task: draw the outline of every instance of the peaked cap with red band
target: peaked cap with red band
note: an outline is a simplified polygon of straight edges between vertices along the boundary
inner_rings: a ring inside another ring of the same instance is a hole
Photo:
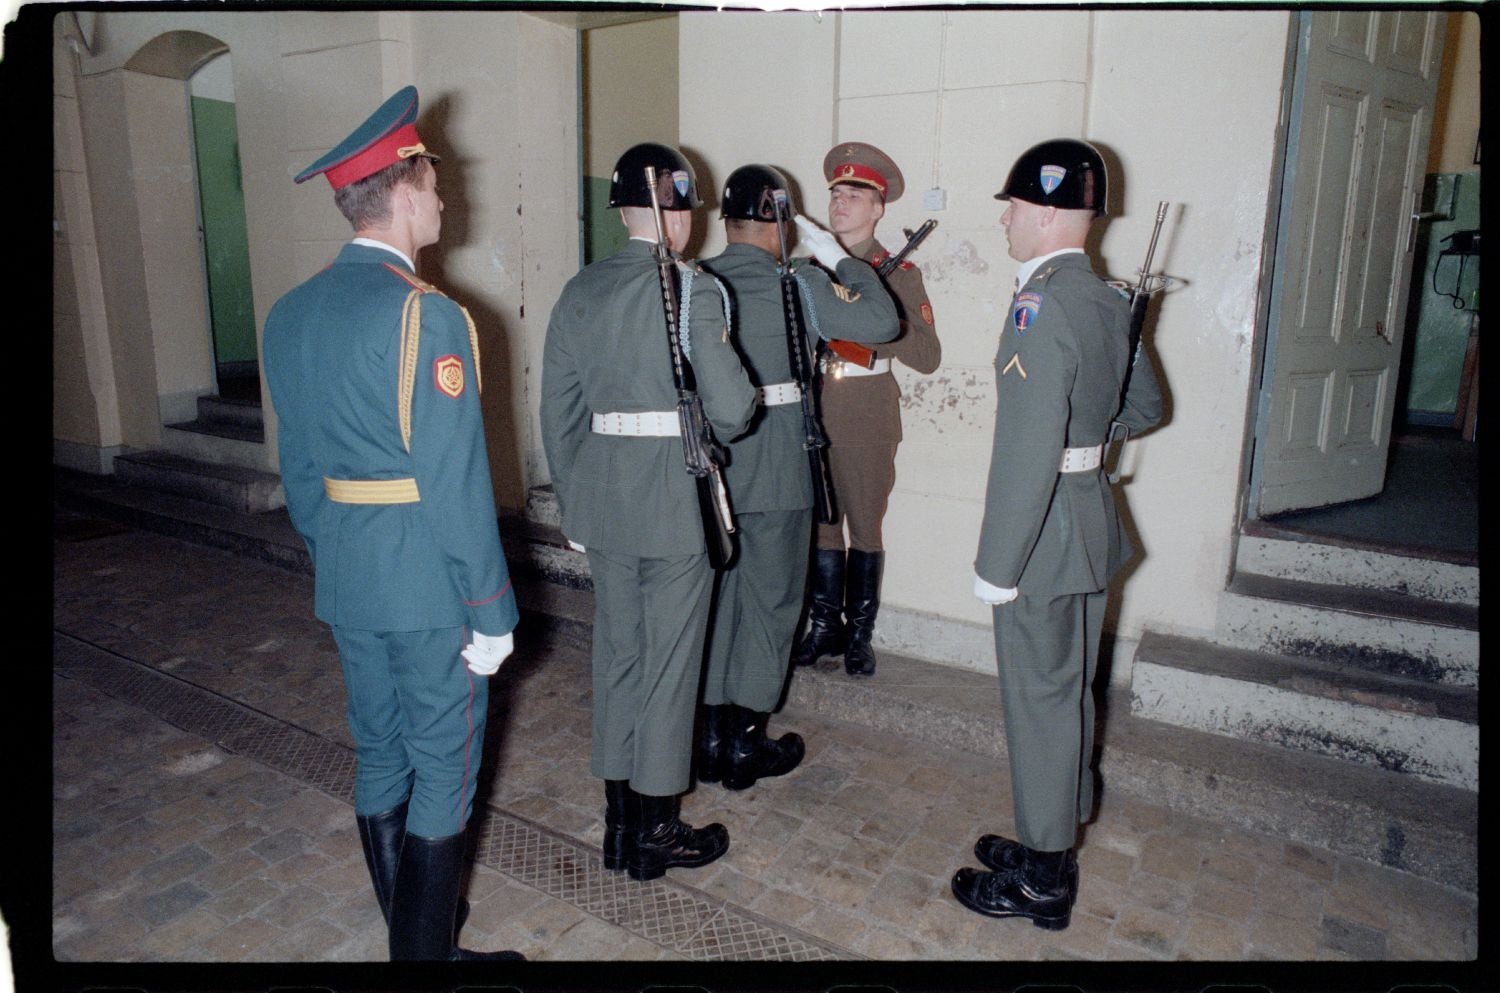
[[[325,174],[334,191],[358,181],[402,160],[418,155],[437,161],[438,157],[427,150],[418,136],[413,123],[418,113],[418,94],[415,86],[406,86],[390,97],[359,127],[330,151],[296,176],[294,182],[301,183],[319,174]]]
[[[844,142],[831,149],[825,157],[823,165],[824,174],[830,188],[843,183],[867,186],[880,192],[886,203],[898,200],[904,191],[904,180],[898,166],[883,152],[874,146],[861,142]]]

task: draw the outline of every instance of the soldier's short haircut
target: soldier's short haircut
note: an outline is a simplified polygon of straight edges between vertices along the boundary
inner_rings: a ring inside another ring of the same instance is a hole
[[[402,181],[420,187],[424,156],[417,155],[399,161],[369,176],[345,186],[335,191],[335,203],[354,229],[385,227],[391,219],[392,215],[390,194]]]

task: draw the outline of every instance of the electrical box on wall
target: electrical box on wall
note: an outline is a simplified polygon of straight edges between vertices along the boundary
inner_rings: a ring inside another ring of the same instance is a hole
[[[939,188],[933,188],[923,192],[923,206],[926,211],[940,211],[946,209],[946,190]]]

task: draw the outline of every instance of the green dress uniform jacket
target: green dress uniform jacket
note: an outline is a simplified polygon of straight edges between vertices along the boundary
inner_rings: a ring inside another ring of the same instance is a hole
[[[1017,600],[992,608],[997,658],[1019,841],[1037,851],[1061,851],[1076,844],[1077,826],[1092,816],[1095,788],[1092,766],[1094,712],[1092,692],[1108,582],[1132,553],[1102,469],[1060,473],[1064,449],[1101,445],[1121,408],[1121,385],[1128,362],[1129,308],[1120,294],[1095,276],[1084,253],[1070,252],[1044,261],[1017,294],[996,357],[997,403],[993,451],[975,571],[996,587],[1020,589]],[[1124,416],[1142,430],[1160,417],[1160,397],[1155,374],[1143,352]]]
[[[999,588],[1020,588],[1024,594],[1092,592],[1102,590],[1132,552],[1102,471],[1059,473],[1063,449],[1102,444],[1121,409],[1120,387],[1128,364],[1129,307],[1119,293],[1095,276],[1084,253],[1072,251],[1044,262],[1017,294],[1017,302],[1031,296],[1041,299],[1028,328],[1018,331],[1012,307],[996,356],[997,400],[994,440],[976,567],[977,574]],[[1132,401],[1123,415],[1134,431],[1149,427],[1160,418],[1160,395],[1155,374],[1144,352],[1132,380]]]
[[[568,282],[552,312],[545,345],[540,417],[544,444],[567,538],[586,547],[594,586],[592,773],[605,780],[627,780],[636,793],[672,797],[689,786],[693,721],[712,584],[694,480],[686,471],[681,437],[631,437],[593,433],[591,415],[675,411],[676,400],[657,269],[649,242],[633,239],[617,253],[585,268]],[[755,407],[755,395],[730,341],[724,298],[712,276],[697,270],[681,295],[683,342],[709,422],[720,439],[730,439],[746,429]]]
[[[813,507],[813,492],[806,454],[800,403],[759,408],[747,433],[731,441],[726,479],[736,511],[807,509]],[[736,242],[702,265],[727,285],[732,302],[736,344],[752,383],[757,387],[788,382],[792,379],[778,264],[774,257],[758,247]],[[793,260],[793,271],[799,284],[805,333],[811,338],[844,339],[869,344],[888,342],[899,332],[896,307],[872,267],[851,257],[838,263],[836,284],[825,270],[804,260]]]
[[[722,575],[714,614],[704,698],[708,705],[732,703],[763,713],[771,711],[780,697],[801,608],[814,501],[800,402],[759,408],[748,432],[730,443],[726,480],[738,518],[738,557]],[[785,383],[792,379],[779,266],[775,257],[758,247],[737,242],[702,266],[722,279],[730,291],[740,356],[756,387]],[[874,344],[889,341],[900,331],[895,304],[870,265],[851,257],[837,264],[837,285],[822,268],[794,259],[805,333]]]
[[[469,811],[483,733],[486,681],[472,679],[460,654],[471,630],[498,637],[514,629],[519,615],[498,531],[480,408],[477,342],[460,306],[416,278],[401,256],[379,248],[350,243],[330,265],[276,302],[266,320],[263,353],[267,380],[278,417],[280,466],[289,512],[315,563],[315,615],[332,626],[342,652],[359,761],[355,807],[361,815],[390,809],[411,793],[410,830],[437,838],[461,829]],[[330,498],[328,487],[344,483],[363,490],[362,503]],[[378,481],[409,494],[369,493]],[[427,716],[414,728],[411,714],[420,707]]]
[[[676,397],[656,266],[649,242],[633,238],[622,250],[585,268],[568,282],[553,310],[546,337],[540,415],[544,446],[567,537],[587,548],[639,556],[663,556],[705,553],[695,483],[685,470],[680,436],[627,438],[591,433],[591,414],[675,411]],[[755,394],[729,340],[723,298],[710,275],[698,273],[684,299],[683,341],[707,418],[721,442],[743,432],[754,410]]]

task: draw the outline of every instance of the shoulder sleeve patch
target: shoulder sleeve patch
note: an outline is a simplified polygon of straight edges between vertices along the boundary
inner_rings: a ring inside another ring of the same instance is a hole
[[[924,300],[920,308],[921,315],[925,323],[931,327],[934,323],[934,317],[930,302]]]
[[[465,387],[465,377],[463,363],[459,356],[452,354],[437,357],[434,363],[434,380],[437,390],[447,396],[456,399],[462,395]]]
[[[1024,334],[1034,322],[1043,302],[1042,294],[1032,291],[1023,291],[1016,296],[1013,314],[1013,322],[1017,333]]]

